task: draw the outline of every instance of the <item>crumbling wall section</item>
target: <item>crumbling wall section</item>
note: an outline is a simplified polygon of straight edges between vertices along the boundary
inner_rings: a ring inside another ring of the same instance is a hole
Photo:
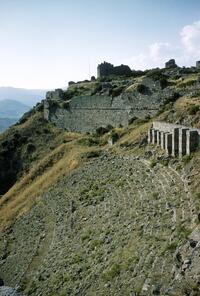
[[[130,120],[135,117],[140,118],[144,118],[147,116],[151,116],[155,115],[163,103],[163,101],[157,96],[150,99],[149,96],[138,96],[127,93],[121,95],[113,98],[112,96],[104,95],[83,96],[75,97],[71,100],[67,102],[55,100],[45,100],[44,105],[44,115],[45,119],[56,124],[56,125],[69,131],[86,132],[92,132],[99,127],[104,127],[111,125],[114,127],[123,126],[127,126]]]

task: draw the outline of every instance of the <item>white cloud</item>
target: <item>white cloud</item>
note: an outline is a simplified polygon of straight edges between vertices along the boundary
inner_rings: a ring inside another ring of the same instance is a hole
[[[199,57],[200,59],[200,21],[197,21],[190,25],[184,26],[180,33],[181,39],[185,53],[191,54],[195,56],[193,57]]]
[[[162,61],[163,57],[164,56],[168,56],[171,48],[170,44],[167,42],[155,42],[149,46],[149,55],[152,60],[153,61],[158,62]]]
[[[167,41],[165,42],[156,42],[150,45],[144,52],[134,56],[121,62],[125,63],[130,65],[132,69],[145,69],[159,67],[164,67],[165,62],[170,59],[174,58],[179,66],[190,66],[195,65],[196,60],[200,60],[200,20],[192,24],[184,26],[179,34],[179,36],[177,39],[177,43],[175,46]]]

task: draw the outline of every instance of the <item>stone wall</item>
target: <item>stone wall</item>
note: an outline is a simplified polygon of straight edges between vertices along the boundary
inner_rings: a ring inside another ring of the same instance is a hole
[[[154,116],[163,105],[166,99],[168,100],[174,96],[174,92],[170,87],[162,88],[160,81],[156,81],[151,78],[144,77],[144,78],[140,80],[140,84],[135,84],[131,90],[123,91],[121,95],[115,96],[109,95],[109,91],[105,90],[93,95],[85,95],[73,97],[72,99],[67,101],[64,98],[66,94],[56,89],[55,94],[52,92],[48,93],[45,101],[44,102],[44,115],[45,119],[56,124],[56,125],[69,131],[86,132],[93,132],[99,127],[105,127],[110,124],[114,127],[123,126],[127,126],[130,120],[135,117],[143,119],[148,116]],[[145,91],[143,91],[137,86],[142,86]]]
[[[97,77],[103,77],[111,75],[127,75],[131,75],[132,73],[131,69],[126,65],[115,66],[109,63],[105,62],[100,64],[99,64],[97,68]]]
[[[69,131],[88,132],[95,131],[96,128],[101,127],[105,127],[110,124],[114,127],[123,126],[127,126],[129,122],[133,117],[144,118],[149,115],[150,116],[155,115],[163,103],[163,98],[162,100],[158,94],[152,97],[145,95],[137,95],[126,93],[113,98],[107,95],[103,95],[83,96],[75,97],[71,100],[67,102],[55,100],[44,100],[44,115],[45,119],[56,124],[56,125]]]
[[[199,147],[200,143],[200,130],[180,125],[172,124],[164,122],[153,122],[152,126],[148,132],[148,143],[160,145],[162,149],[165,149],[167,155],[177,156],[181,157],[185,155],[189,155],[193,152]]]

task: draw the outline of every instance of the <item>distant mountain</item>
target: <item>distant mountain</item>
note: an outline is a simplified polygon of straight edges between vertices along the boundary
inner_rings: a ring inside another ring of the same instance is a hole
[[[10,119],[17,118],[17,119],[19,118],[26,112],[30,109],[30,107],[15,100],[5,99],[0,101],[0,118],[12,118]]]
[[[33,107],[36,103],[41,101],[45,96],[47,90],[33,89],[34,90],[28,89],[19,88],[7,87],[0,87],[0,101],[3,100],[15,100],[20,102],[28,106]]]
[[[17,122],[20,117],[26,112],[30,109],[30,106],[25,105],[20,102],[13,100],[6,99],[0,101],[0,132],[2,132],[8,128],[10,126]]]
[[[0,133],[4,131],[10,126],[16,123],[18,120],[17,118],[0,118]]]

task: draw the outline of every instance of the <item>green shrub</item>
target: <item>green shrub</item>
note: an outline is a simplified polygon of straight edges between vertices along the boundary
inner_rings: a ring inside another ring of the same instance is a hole
[[[166,99],[165,100],[165,104],[171,103],[175,102],[179,97],[180,99],[180,94],[177,92],[174,93],[174,94]]]
[[[188,111],[189,115],[194,115],[200,110],[200,106],[196,105],[191,105],[188,107]]]
[[[89,158],[87,159],[92,158],[99,157],[101,153],[101,150],[95,150],[87,152],[86,152],[82,154],[82,158]]]
[[[62,108],[68,110],[69,108],[69,102],[63,102],[62,104]]]
[[[123,91],[124,90],[124,86],[118,86],[120,87],[116,87],[110,90],[110,95],[113,97],[119,96]]]
[[[165,251],[170,251],[174,252],[176,249],[178,245],[178,241],[173,241],[175,242],[172,242],[168,244],[167,245],[165,249]]]
[[[129,119],[128,123],[129,125],[133,123],[136,119],[139,119],[137,117],[133,117]]]
[[[138,84],[137,87],[137,91],[142,94],[144,95],[148,95],[150,92],[149,88],[143,84]]]
[[[103,279],[106,281],[110,281],[114,279],[115,277],[119,275],[121,270],[121,266],[118,264],[116,263],[112,265],[108,270],[103,273]]]
[[[153,198],[156,199],[159,197],[159,193],[157,192],[153,192],[152,195]]]
[[[196,83],[196,80],[195,79],[191,79],[189,80],[184,81],[180,83],[179,82],[179,87],[183,88],[187,87],[192,86]]]
[[[55,100],[52,100],[50,101],[51,107],[56,108],[60,107],[59,102]]]
[[[184,157],[183,155],[182,161],[185,165],[190,162],[190,161],[192,158],[192,156],[190,155],[185,155]]]
[[[153,168],[155,165],[156,167],[157,161],[154,159],[152,159],[150,163],[150,167]]]
[[[32,143],[28,143],[26,149],[26,150],[28,154],[32,153],[36,150],[36,146]]]
[[[101,136],[113,129],[114,128],[110,125],[106,126],[108,127],[101,127],[97,128],[95,132],[97,136]]]
[[[95,137],[90,136],[92,137],[83,138],[78,140],[77,143],[84,146],[90,146],[88,147],[99,145],[99,138]]]
[[[115,143],[119,138],[120,138],[118,133],[114,131],[112,131],[111,134],[112,141]]]

